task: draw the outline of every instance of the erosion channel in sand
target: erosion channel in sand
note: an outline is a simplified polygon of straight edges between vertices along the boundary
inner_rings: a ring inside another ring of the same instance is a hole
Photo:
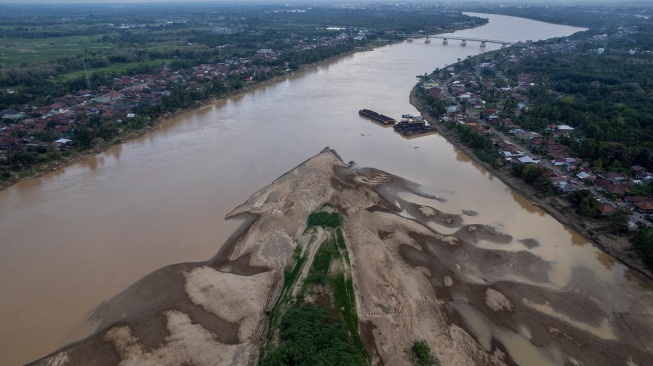
[[[547,273],[552,264],[528,252],[487,249],[475,245],[480,241],[505,245],[521,240],[483,224],[456,224],[453,234],[442,234],[428,225],[455,214],[425,210],[425,206],[402,199],[401,195],[414,195],[438,202],[438,198],[424,194],[418,185],[389,173],[342,162],[334,151],[326,149],[259,191],[227,216],[249,218],[243,232],[226,245],[222,253],[207,262],[169,266],[152,273],[97,309],[95,316],[102,325],[98,333],[35,363],[39,365],[120,364],[159,365],[243,365],[255,363],[267,331],[268,317],[282,290],[284,268],[292,263],[297,245],[306,253],[314,252],[324,236],[323,229],[313,229],[313,240],[307,240],[307,216],[327,203],[343,216],[342,230],[351,267],[346,270],[353,282],[361,339],[375,364],[409,365],[406,350],[417,340],[425,340],[444,365],[500,365],[516,363],[534,365],[576,364],[581,365],[651,364],[651,350],[646,347],[653,343],[653,317],[647,316],[652,297],[646,294],[626,299],[628,312],[616,311],[589,289],[575,282],[563,290],[550,285]],[[485,273],[503,272],[515,279],[491,281]]]

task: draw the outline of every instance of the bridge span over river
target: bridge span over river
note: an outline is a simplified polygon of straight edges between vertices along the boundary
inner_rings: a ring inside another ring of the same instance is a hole
[[[442,39],[442,44],[446,45],[451,40],[456,40],[460,41],[460,46],[467,46],[467,42],[479,42],[481,47],[486,47],[487,43],[491,43],[500,44],[504,47],[521,43],[522,42],[513,42],[498,40],[465,37],[445,36],[432,35],[424,37],[423,35],[417,35],[399,34],[396,36],[407,38],[408,41],[414,41],[415,38],[425,38],[425,43],[430,43],[432,39]]]

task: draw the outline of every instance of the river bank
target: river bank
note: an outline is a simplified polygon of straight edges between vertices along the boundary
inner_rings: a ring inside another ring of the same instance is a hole
[[[575,212],[568,201],[562,196],[540,197],[535,189],[522,180],[513,176],[507,168],[496,168],[477,157],[473,150],[463,143],[459,138],[457,132],[446,127],[440,122],[421,110],[416,95],[419,85],[417,85],[411,90],[409,98],[410,102],[430,124],[436,127],[438,133],[458,149],[465,153],[475,163],[503,182],[512,189],[528,199],[534,206],[538,207],[556,219],[560,223],[569,227],[579,233],[595,246],[624,264],[653,280],[653,272],[647,265],[645,256],[638,249],[634,248],[626,236],[618,236],[600,231],[605,231],[610,224],[604,220],[584,217]]]

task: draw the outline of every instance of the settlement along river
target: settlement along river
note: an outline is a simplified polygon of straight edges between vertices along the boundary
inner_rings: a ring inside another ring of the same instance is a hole
[[[250,195],[329,145],[346,161],[381,169],[421,184],[425,191],[446,200],[425,203],[447,212],[476,211],[479,216],[465,217],[466,223],[489,224],[516,238],[535,238],[541,245],[528,250],[552,264],[548,286],[562,290],[569,284],[612,305],[616,311],[637,311],[651,318],[651,283],[607,256],[495,179],[437,134],[409,140],[358,115],[358,110],[365,107],[396,118],[405,113],[417,114],[407,98],[419,75],[484,51],[475,42],[461,48],[456,40],[445,46],[436,40],[429,44],[415,40],[343,57],[276,84],[192,111],[166,122],[155,132],[41,178],[20,183],[0,192],[0,361],[1,365],[15,365],[31,361],[90,334],[95,328],[85,320],[89,311],[147,274],[163,266],[180,262],[209,260],[241,223],[222,220],[226,213],[245,201]],[[459,36],[515,41],[541,39],[569,35],[582,29],[496,15],[481,15],[490,19],[489,25],[455,33]],[[471,309],[460,309],[474,328],[484,328]],[[489,280],[518,280],[508,272],[492,271]],[[507,251],[527,250],[522,244],[516,243],[496,247]],[[487,50],[497,49],[498,45],[488,44]],[[420,197],[402,197],[416,202]]]

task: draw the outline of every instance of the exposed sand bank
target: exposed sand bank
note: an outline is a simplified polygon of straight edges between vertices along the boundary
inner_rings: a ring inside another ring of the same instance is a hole
[[[155,271],[97,309],[93,317],[101,327],[97,333],[34,363],[38,365],[254,365],[267,323],[266,314],[278,297],[284,267],[291,261],[296,241],[305,232],[307,215],[328,201],[345,217],[344,232],[351,262],[362,338],[376,365],[410,365],[405,350],[416,340],[425,340],[444,365],[510,365],[522,357],[531,357],[535,364],[623,365],[628,361],[638,365],[652,364],[653,322],[636,308],[627,313],[619,313],[582,291],[566,292],[547,287],[550,264],[526,251],[511,252],[479,248],[472,243],[480,240],[504,243],[513,238],[489,226],[463,225],[453,215],[404,200],[395,205],[400,192],[422,195],[414,183],[381,171],[343,163],[334,151],[326,149],[250,197],[245,203],[232,211],[227,217],[246,215],[249,219],[217,256],[206,262],[178,264]],[[431,220],[441,220],[441,216],[454,217],[449,224],[459,230],[453,235],[444,235],[427,226]],[[508,273],[519,281],[492,280]],[[414,220],[400,216],[401,211],[415,213]]]

